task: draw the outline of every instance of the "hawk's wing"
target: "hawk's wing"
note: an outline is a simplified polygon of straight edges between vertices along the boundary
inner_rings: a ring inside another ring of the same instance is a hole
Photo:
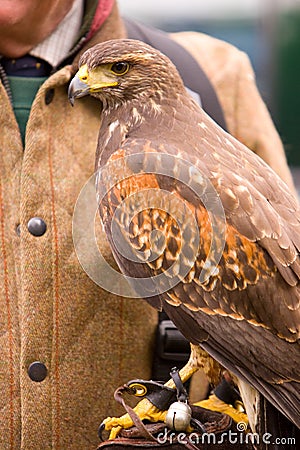
[[[278,176],[260,159],[230,136],[220,131],[203,112],[202,120],[196,124],[203,129],[202,139],[193,141],[192,131],[196,123],[169,119],[169,127],[161,126],[156,132],[152,129],[153,140],[146,140],[137,135],[124,140],[122,147],[111,156],[113,160],[121,159],[120,180],[107,195],[101,204],[102,217],[113,252],[123,272],[130,276],[155,278],[164,273],[171,280],[178,275],[178,283],[158,296],[170,317],[190,342],[199,343],[223,365],[251,383],[277,407],[299,426],[299,345],[299,281],[300,215],[297,203]],[[226,217],[226,227],[224,251],[215,269],[203,283],[200,278],[210,249],[212,231],[209,214],[202,198],[198,198],[189,185],[194,173],[183,184],[176,159],[186,160],[202,174],[204,180],[210,180],[223,204]],[[199,239],[195,260],[184,277],[178,274],[178,260],[181,266],[190,264],[189,248],[193,252],[194,236],[187,218],[191,212],[198,225]],[[165,202],[154,201],[155,207],[142,209],[135,194],[151,189],[153,198],[166,191],[170,193]],[[164,244],[157,244],[162,251],[159,257],[151,259],[151,234],[154,230],[165,235]],[[122,240],[130,245],[138,261],[128,261],[118,249]],[[124,157],[139,154],[134,160],[128,163],[129,176],[123,179]],[[117,243],[111,236],[111,221],[118,224],[119,231]],[[180,217],[181,228],[169,212],[175,210]],[[137,211],[128,227],[128,210]],[[183,237],[188,244],[184,254],[179,240]],[[172,140],[164,130],[171,128],[176,139]],[[117,208],[125,213],[112,218]],[[168,176],[164,175],[163,164],[168,165]],[[153,163],[152,154],[162,155]],[[203,343],[203,330],[208,334]],[[181,200],[181,206],[177,205],[176,200]]]

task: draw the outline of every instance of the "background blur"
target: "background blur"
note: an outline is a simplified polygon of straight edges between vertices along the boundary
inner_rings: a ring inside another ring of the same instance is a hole
[[[233,44],[248,54],[250,58],[255,71],[260,92],[270,111],[274,121],[284,143],[289,163],[294,168],[293,172],[299,177],[300,173],[300,24],[300,0],[185,0],[181,3],[173,0],[119,0],[119,5],[122,13],[145,23],[156,26],[167,31],[191,30],[204,32]]]

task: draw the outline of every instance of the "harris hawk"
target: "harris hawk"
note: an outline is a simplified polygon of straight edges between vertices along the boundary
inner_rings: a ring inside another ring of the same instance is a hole
[[[158,309],[164,309],[181,332],[192,344],[191,358],[180,374],[184,380],[205,363],[207,353],[236,377],[253,429],[266,429],[267,411],[280,417],[300,429],[299,317],[300,235],[300,212],[298,203],[285,184],[264,161],[218,126],[189,95],[175,67],[167,57],[146,44],[135,40],[124,39],[104,42],[86,50],[79,62],[79,70],[69,86],[69,101],[89,94],[100,101],[102,118],[96,155],[97,187],[100,215],[114,256],[122,272],[132,284],[134,291]],[[121,417],[105,421],[106,429],[132,424]],[[254,391],[255,402],[248,401]]]

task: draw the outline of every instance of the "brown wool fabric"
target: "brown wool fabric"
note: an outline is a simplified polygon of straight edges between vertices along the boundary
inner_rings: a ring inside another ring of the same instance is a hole
[[[75,253],[72,238],[72,216],[76,200],[84,184],[93,172],[95,151],[100,120],[99,104],[91,98],[84,99],[71,108],[67,98],[67,87],[74,70],[69,66],[52,75],[41,87],[33,104],[27,127],[26,146],[24,151],[15,118],[3,86],[0,91],[0,120],[2,127],[0,138],[0,363],[0,448],[4,450],[95,449],[98,443],[97,432],[98,425],[105,416],[118,414],[113,397],[115,388],[133,378],[149,378],[157,313],[143,301],[117,297],[99,288],[82,270]],[[172,36],[196,57],[213,82],[222,104],[230,131],[242,141],[266,159],[291,186],[291,181],[281,143],[255,87],[252,70],[246,56],[232,46],[201,34],[180,33]],[[111,16],[88,45],[110,38],[123,37],[125,33],[115,7]],[[46,365],[48,372],[44,382],[33,382],[27,374],[28,365],[38,360]],[[39,216],[48,224],[44,236],[36,237],[27,232],[27,223],[30,218]],[[103,234],[99,229],[103,254],[112,263],[112,257]],[[52,88],[53,100],[46,105],[45,97]],[[20,222],[20,236],[15,230]]]
[[[263,102],[256,86],[254,73],[248,57],[245,53],[225,42],[200,33],[190,32],[171,34],[173,39],[187,49],[202,66],[214,86],[225,114],[228,131],[235,137],[265,160],[289,186],[297,196],[290,171],[287,165],[285,153],[279,136],[275,129],[271,118],[266,106]]]

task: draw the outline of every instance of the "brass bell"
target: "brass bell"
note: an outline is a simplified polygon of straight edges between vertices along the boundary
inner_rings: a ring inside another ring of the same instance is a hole
[[[190,424],[191,416],[191,409],[187,403],[178,401],[171,404],[167,412],[166,418],[165,422],[168,428],[177,431],[186,431]]]

